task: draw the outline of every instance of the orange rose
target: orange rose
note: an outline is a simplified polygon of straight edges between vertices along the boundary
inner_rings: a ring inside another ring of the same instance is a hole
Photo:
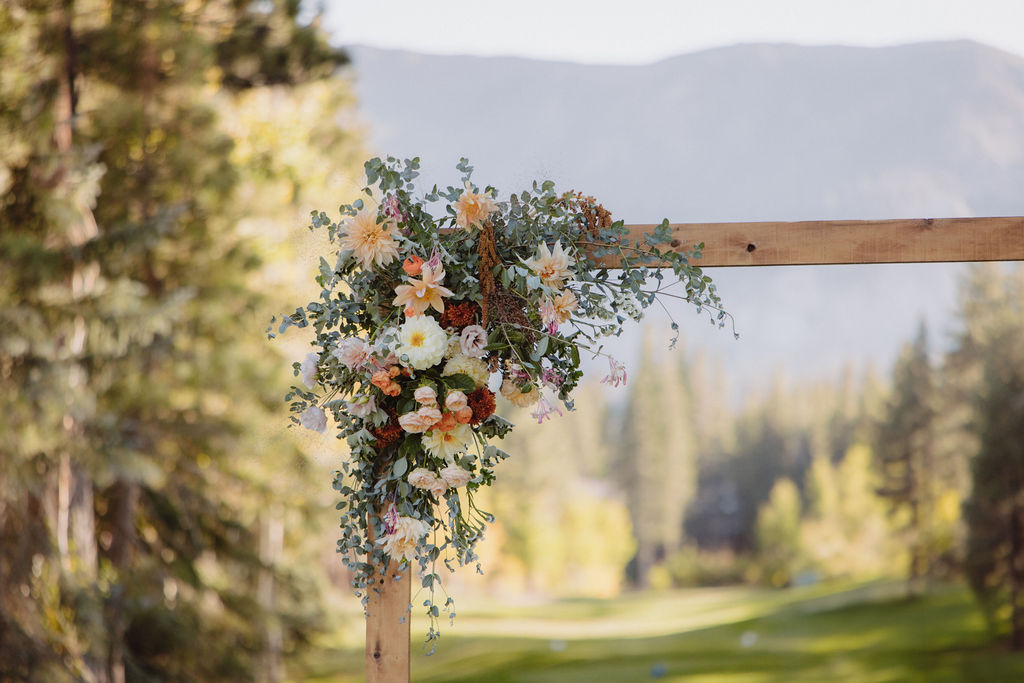
[[[420,274],[424,260],[415,255],[412,255],[403,261],[403,270],[410,276],[415,276]]]
[[[455,414],[451,412],[445,412],[440,421],[435,424],[433,428],[443,432],[451,431],[458,423]]]

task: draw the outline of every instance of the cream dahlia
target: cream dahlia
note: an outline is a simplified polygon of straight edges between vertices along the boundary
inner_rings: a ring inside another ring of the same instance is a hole
[[[523,262],[539,276],[543,284],[556,289],[562,287],[565,281],[573,277],[572,269],[572,260],[569,254],[563,251],[560,241],[556,241],[554,247],[550,249],[543,243],[538,246],[536,256]]]
[[[474,193],[469,182],[465,182],[465,190],[454,204],[456,215],[456,223],[465,230],[470,231],[474,228],[481,227],[490,214],[497,211],[498,207],[491,196],[485,193]]]
[[[356,259],[360,261],[362,268],[367,270],[387,265],[399,257],[398,246],[392,235],[393,223],[389,221],[377,223],[377,211],[365,207],[345,223],[339,245],[342,250],[351,250]]]
[[[399,329],[399,342],[397,350],[398,355],[407,359],[402,363],[415,369],[424,370],[440,362],[443,358],[448,345],[448,336],[433,317],[425,315],[419,315],[406,320]]]
[[[469,357],[463,354],[455,354],[445,365],[442,371],[442,376],[450,376],[456,374],[466,374],[473,380],[476,387],[486,386],[490,375],[488,367],[486,363],[479,359]]]
[[[557,322],[562,323],[566,322],[570,319],[572,314],[578,308],[578,300],[575,294],[570,289],[565,289],[555,297],[553,301]]]
[[[430,525],[425,521],[405,516],[400,516],[395,520],[392,532],[384,536],[378,543],[382,545],[386,553],[395,560],[402,558],[411,563],[415,560],[415,551],[418,544],[430,532]]]

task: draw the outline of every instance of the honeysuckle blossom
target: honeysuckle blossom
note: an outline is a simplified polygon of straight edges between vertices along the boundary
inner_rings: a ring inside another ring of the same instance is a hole
[[[443,414],[435,407],[425,406],[415,411],[399,416],[398,421],[401,426],[406,432],[413,433],[422,433],[432,428],[435,424],[441,420]]]
[[[549,335],[555,335],[558,331],[558,317],[554,302],[551,298],[545,297],[540,304],[539,311],[545,330]]]
[[[393,219],[397,222],[401,222],[405,220],[405,216],[400,209],[398,197],[394,194],[387,196],[381,205],[382,213],[387,217]]]
[[[383,517],[385,525],[385,532],[388,534],[393,533],[397,521],[399,516],[396,507],[391,503]]]
[[[543,423],[545,419],[549,418],[555,414],[562,416],[562,411],[554,405],[545,397],[541,397],[535,410],[531,412],[531,416],[537,420],[538,424]]]
[[[318,371],[319,355],[311,352],[303,360],[300,367],[300,372],[301,380],[308,388],[312,389],[316,382],[316,376]]]
[[[331,353],[338,361],[349,369],[355,371],[361,369],[366,363],[370,362],[372,354],[372,350],[369,344],[363,339],[356,337],[344,338],[339,342],[337,348]]]
[[[417,370],[424,370],[438,363],[442,360],[448,344],[448,336],[433,317],[423,315],[408,319],[399,328],[399,343],[397,351],[400,357],[406,358],[405,364]]]
[[[543,368],[541,375],[541,380],[543,384],[554,390],[560,386],[565,379],[552,368]]]
[[[416,548],[420,541],[426,537],[430,530],[430,525],[425,521],[406,516],[399,516],[393,526],[393,530],[378,541],[390,557],[397,559],[401,558],[410,563],[415,560]]]
[[[414,398],[419,404],[430,406],[436,405],[437,401],[437,395],[435,389],[429,386],[421,386],[414,391]]]
[[[348,413],[356,417],[365,418],[377,410],[376,398],[371,394],[369,395],[357,395],[347,403],[347,409]]]
[[[459,466],[454,464],[450,464],[440,471],[440,478],[451,488],[459,488],[465,486],[472,478],[473,474]]]
[[[560,241],[556,241],[553,248],[549,248],[543,243],[538,245],[536,256],[523,262],[540,278],[543,284],[554,289],[561,288],[567,280],[573,277],[572,266],[572,260],[569,254],[564,251]]]
[[[299,418],[302,426],[314,431],[323,433],[326,429],[327,419],[324,410],[318,406],[313,405],[307,408],[301,413]]]
[[[462,331],[460,338],[460,344],[462,353],[467,356],[475,358],[483,358],[486,354],[487,334],[484,328],[479,325],[467,325]]]
[[[497,204],[488,193],[474,193],[469,182],[465,182],[465,190],[454,204],[454,208],[456,212],[456,224],[467,232],[475,228],[481,227],[490,215],[498,210]]]
[[[448,460],[464,450],[474,437],[472,430],[468,425],[460,424],[448,431],[431,430],[422,437],[422,444],[432,456]]]
[[[377,212],[367,207],[359,211],[342,226],[340,243],[341,250],[351,250],[363,269],[369,270],[387,265],[399,257],[398,244],[392,235],[393,223],[389,220],[379,223]]]
[[[445,274],[443,267],[433,268],[425,264],[420,269],[421,280],[410,278],[408,284],[400,285],[395,288],[396,295],[392,303],[395,305],[410,309],[420,314],[425,313],[428,308],[432,307],[442,314],[444,309],[443,297],[452,296],[452,292],[441,284]]]
[[[609,362],[610,370],[608,375],[602,379],[602,383],[607,383],[616,388],[621,384],[625,384],[627,380],[626,370],[625,365],[609,357]]]

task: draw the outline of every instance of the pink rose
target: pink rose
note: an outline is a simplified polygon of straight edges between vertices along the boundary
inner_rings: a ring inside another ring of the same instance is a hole
[[[461,348],[464,355],[475,358],[482,358],[486,353],[485,348],[487,344],[487,334],[483,327],[479,325],[469,325],[464,328],[461,334],[460,341]]]
[[[345,366],[351,370],[357,370],[370,360],[371,354],[371,349],[367,342],[360,338],[354,337],[342,340],[333,352],[334,357]]]
[[[445,401],[445,406],[451,411],[457,411],[467,406],[468,400],[466,394],[458,390],[453,390],[447,394]]]
[[[426,406],[431,406],[436,405],[437,401],[436,391],[431,386],[423,386],[416,389],[414,393],[414,399],[419,403]]]
[[[422,433],[431,429],[442,417],[441,412],[437,408],[425,406],[414,412],[406,413],[398,418],[400,424],[404,430],[410,433]]]
[[[364,418],[377,410],[375,398],[373,395],[366,396],[364,395],[354,396],[354,399],[348,403],[348,412],[352,415],[357,417]]]

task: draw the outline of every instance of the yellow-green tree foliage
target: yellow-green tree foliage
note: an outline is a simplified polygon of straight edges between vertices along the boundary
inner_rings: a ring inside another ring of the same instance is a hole
[[[620,491],[603,477],[609,453],[607,425],[608,406],[601,388],[587,383],[576,391],[576,410],[538,425],[527,410],[515,410],[502,401],[500,408],[517,426],[503,446],[512,456],[503,462],[489,502],[501,528],[500,559],[483,568],[507,589],[598,596],[616,594],[622,586],[625,567],[635,550],[629,517]]]
[[[41,680],[173,679],[198,680],[280,677],[282,656],[305,643],[318,618],[315,582],[295,556],[318,506],[298,491],[325,485],[293,442],[252,426],[280,423],[287,362],[267,346],[260,333],[274,308],[255,286],[270,248],[244,229],[247,217],[283,196],[291,200],[275,210],[282,233],[302,201],[304,165],[326,176],[345,170],[351,136],[336,132],[340,92],[325,81],[345,59],[314,26],[299,25],[297,2],[202,2],[99,0],[15,2],[0,5],[0,405],[0,660],[0,676]],[[331,134],[308,142],[299,158],[287,159],[289,141],[233,129],[257,91],[266,95],[282,116],[266,125]],[[284,196],[271,191],[285,181],[297,189]],[[294,110],[312,114],[310,121],[285,119]],[[332,94],[315,100],[316,82]]]
[[[645,340],[639,366],[631,378],[614,467],[613,475],[624,489],[637,543],[632,575],[635,585],[646,586],[651,568],[665,560],[683,545],[685,514],[696,488],[696,445],[685,366],[678,351],[666,361],[657,358],[649,335]]]
[[[810,469],[806,486],[808,510],[800,531],[800,541],[806,567],[815,570],[822,578],[868,578],[896,573],[905,554],[887,515],[884,503],[877,493],[877,481],[870,448],[862,444],[857,444],[848,449],[842,460],[835,464],[822,457],[815,458]]]
[[[799,569],[802,560],[801,545],[801,528],[802,506],[799,490],[789,478],[783,478],[776,481],[771,491],[768,502],[759,509],[756,530],[760,563],[765,581],[773,586],[784,586],[789,584]]]

